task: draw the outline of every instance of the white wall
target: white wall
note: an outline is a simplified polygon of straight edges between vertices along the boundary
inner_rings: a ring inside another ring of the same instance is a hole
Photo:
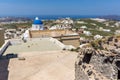
[[[6,41],[0,49],[0,56],[3,54],[6,49],[10,44],[10,41]]]
[[[63,49],[72,50],[70,49],[75,49],[75,47],[71,45],[65,45],[56,39],[52,38],[50,38],[50,41],[54,42],[55,44],[59,46]]]

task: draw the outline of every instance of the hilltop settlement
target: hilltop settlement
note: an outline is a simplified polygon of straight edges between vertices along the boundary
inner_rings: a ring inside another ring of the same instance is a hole
[[[101,18],[92,18],[74,19],[68,18],[70,17],[65,18],[61,18],[53,20],[42,20],[38,17],[37,17],[33,20],[26,18],[22,18],[7,17],[3,18],[0,18],[0,73],[0,80],[55,80],[119,80],[120,78],[120,21]]]

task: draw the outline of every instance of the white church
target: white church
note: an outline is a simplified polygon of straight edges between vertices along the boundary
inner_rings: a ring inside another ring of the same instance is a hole
[[[37,16],[33,22],[31,30],[44,30],[43,25],[43,23]]]
[[[29,34],[29,30],[33,31],[36,30],[44,30],[43,23],[37,16],[33,22],[32,26],[28,31],[27,29],[23,35],[24,40],[25,39],[30,38]]]

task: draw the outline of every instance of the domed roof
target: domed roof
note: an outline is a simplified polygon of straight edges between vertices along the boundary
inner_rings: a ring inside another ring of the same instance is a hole
[[[39,19],[37,16],[33,22],[33,24],[40,24],[40,25],[44,23],[40,20]]]

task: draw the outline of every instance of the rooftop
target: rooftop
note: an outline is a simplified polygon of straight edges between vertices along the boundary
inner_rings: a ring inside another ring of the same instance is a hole
[[[59,46],[60,45],[58,45],[53,42],[48,39],[50,38],[42,38],[38,39],[32,39],[29,41],[26,42],[28,43],[23,43],[23,41],[19,40],[15,40],[11,41],[13,45],[8,47],[9,48],[5,51],[4,55],[11,53],[19,54],[19,53],[23,52],[27,52],[42,51],[51,51],[58,50],[62,50],[61,46],[60,48]]]
[[[0,60],[0,80],[41,80],[74,80],[75,78],[75,71],[74,73],[75,68],[74,66],[75,60],[77,56],[77,53],[73,52],[66,51],[62,51],[60,47],[53,43],[48,40],[50,39],[42,38],[43,39],[39,39],[28,41],[27,43],[23,43],[19,41],[11,44],[15,44],[9,47],[8,47],[4,55],[4,56],[10,53],[16,53],[18,54],[18,58],[16,58],[4,59],[4,58]],[[20,58],[25,58],[25,60],[20,60]]]
[[[35,24],[40,25],[44,23],[40,20],[39,19],[37,16],[33,22],[33,24]]]

